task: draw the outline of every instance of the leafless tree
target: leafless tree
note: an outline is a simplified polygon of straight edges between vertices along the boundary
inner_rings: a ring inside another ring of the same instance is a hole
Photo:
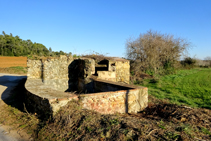
[[[211,62],[211,56],[208,56],[203,59],[208,61],[209,59]]]
[[[204,60],[207,64],[208,62],[208,66],[211,66],[211,56],[208,56],[204,58]]]
[[[126,44],[126,57],[129,59],[133,60],[132,67],[133,67],[135,71],[152,71],[155,73],[159,73],[159,70],[165,69],[167,67],[175,67],[179,60],[181,55],[184,55],[188,50],[191,44],[184,39],[182,38],[175,38],[174,35],[168,34],[162,34],[156,31],[152,31],[150,30],[144,34],[140,34],[139,38],[138,38],[134,40],[129,39]]]

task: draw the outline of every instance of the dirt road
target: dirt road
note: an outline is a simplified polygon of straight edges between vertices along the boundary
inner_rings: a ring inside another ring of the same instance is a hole
[[[20,135],[16,132],[18,131],[12,130],[10,130],[10,127],[6,126],[1,126],[0,129],[0,141],[27,141],[27,139],[20,137]]]
[[[0,73],[0,105],[8,98],[9,98],[11,94],[11,90],[17,85],[19,81],[27,77],[25,76],[24,76],[13,74],[6,74]],[[0,124],[0,141],[26,141],[26,139],[20,136],[17,132],[18,131],[12,130],[12,127],[6,126],[4,126]],[[1,114],[0,117],[1,119]]]
[[[5,128],[4,130],[1,126],[0,129],[0,141],[15,141],[17,140],[10,136],[7,136],[8,132],[6,130],[5,132]]]

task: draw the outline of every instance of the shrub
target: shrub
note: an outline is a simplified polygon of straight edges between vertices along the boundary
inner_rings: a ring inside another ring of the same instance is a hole
[[[153,75],[161,73],[172,73],[168,71],[172,71],[173,71],[175,67],[178,63],[181,55],[185,53],[191,45],[184,39],[180,38],[176,38],[172,35],[168,34],[162,34],[151,30],[144,34],[140,34],[139,38],[138,38],[134,40],[128,40],[126,44],[126,57],[131,60],[132,60],[131,66],[134,72],[139,71],[140,71]],[[162,71],[164,70],[162,69],[167,70],[167,71]]]
[[[186,57],[185,59],[181,61],[181,64],[185,67],[194,67],[194,66],[196,62],[196,60],[190,57]]]

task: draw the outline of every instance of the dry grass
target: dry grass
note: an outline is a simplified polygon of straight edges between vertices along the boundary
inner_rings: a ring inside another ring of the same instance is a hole
[[[16,133],[20,135],[20,137],[25,138],[23,139],[30,140],[32,137],[33,139],[33,133],[35,129],[36,131],[37,125],[39,122],[39,121],[35,116],[30,114],[30,115],[26,113],[21,111],[16,108],[6,104],[4,102],[0,101],[0,125],[4,127],[6,126],[7,127],[8,125],[9,129],[8,127],[9,132],[11,131],[15,131]]]
[[[3,68],[11,67],[18,66],[26,67],[27,65],[27,57],[12,57],[0,56],[0,67]]]
[[[27,73],[27,68],[26,67],[22,67],[18,66],[16,67],[2,68],[0,66],[0,73],[6,73],[13,74],[17,74],[26,75]]]
[[[71,102],[66,106],[61,109],[54,117],[54,118],[38,131],[36,140],[83,140],[81,141],[94,140],[104,141],[111,140],[139,140],[141,141],[150,140],[211,140],[210,124],[211,126],[211,114],[210,110],[204,109],[196,109],[185,106],[180,106],[173,104],[171,104],[167,101],[160,100],[153,98],[155,97],[150,96],[149,99],[150,100],[149,105],[145,110],[140,113],[134,114],[125,114],[103,115],[93,111],[82,109],[79,102]]]

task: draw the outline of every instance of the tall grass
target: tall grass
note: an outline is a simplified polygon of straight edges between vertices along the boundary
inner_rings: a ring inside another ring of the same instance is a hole
[[[199,68],[201,69],[182,70],[178,70],[177,74],[172,75],[168,75],[161,77],[158,79],[148,79],[143,82],[142,85],[147,86],[149,89],[149,94],[161,99],[169,99],[171,102],[179,104],[185,104],[194,107],[198,107],[207,108],[211,109],[211,69],[203,68]]]

